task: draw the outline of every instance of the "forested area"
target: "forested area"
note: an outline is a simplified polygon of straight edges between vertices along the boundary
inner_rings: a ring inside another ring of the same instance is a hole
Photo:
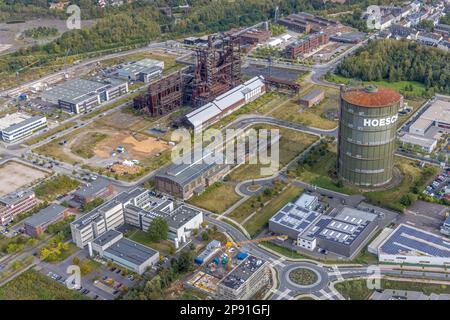
[[[389,40],[371,41],[367,46],[358,50],[355,55],[347,57],[343,61],[337,68],[337,73],[345,77],[359,79],[365,81],[376,81],[387,80],[392,82],[405,80],[410,81],[416,81],[424,84],[430,93],[437,92],[450,93],[450,53],[439,49],[421,45],[416,42]]]
[[[14,53],[2,56],[0,63],[0,76],[10,74],[29,65],[36,67],[50,64],[66,54],[75,55],[121,47],[126,48],[143,45],[151,40],[168,38],[172,39],[195,34],[201,34],[227,30],[234,27],[245,26],[273,18],[278,5],[280,16],[301,11],[316,12],[322,14],[362,8],[372,3],[383,3],[389,0],[350,0],[344,4],[333,3],[320,0],[236,0],[232,2],[225,0],[192,0],[188,1],[191,7],[186,15],[179,13],[170,17],[165,15],[159,8],[165,6],[177,6],[185,2],[180,0],[157,0],[153,2],[139,0],[118,7],[98,8],[94,0],[78,0],[70,2],[79,4],[83,18],[99,18],[93,27],[80,30],[72,30],[65,33],[60,37],[48,44],[21,49]],[[49,12],[47,1],[41,0],[22,0],[16,1],[0,0],[1,14],[24,10],[25,14],[29,10],[39,12]],[[57,15],[65,14],[62,10]]]

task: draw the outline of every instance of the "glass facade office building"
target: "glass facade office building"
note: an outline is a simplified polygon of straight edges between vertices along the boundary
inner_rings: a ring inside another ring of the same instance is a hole
[[[344,87],[341,88],[341,97],[340,120],[338,142],[338,156],[337,167],[339,177],[345,181],[360,186],[379,186],[387,183],[391,180],[394,161],[395,142],[399,107],[402,99],[399,93],[391,89],[371,86],[366,88],[349,89]]]

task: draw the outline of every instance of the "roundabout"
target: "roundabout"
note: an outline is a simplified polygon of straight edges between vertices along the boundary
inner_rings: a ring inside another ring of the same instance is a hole
[[[313,293],[321,290],[327,287],[329,282],[329,277],[327,272],[321,267],[317,265],[311,263],[303,262],[300,262],[291,264],[282,270],[280,275],[282,286],[292,291],[296,292],[296,294],[309,293]]]

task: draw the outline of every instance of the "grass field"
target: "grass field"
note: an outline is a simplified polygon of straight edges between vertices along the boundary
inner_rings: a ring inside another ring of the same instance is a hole
[[[362,193],[370,203],[398,211],[403,211],[408,205],[404,197],[408,197],[413,202],[417,199],[417,195],[423,190],[429,180],[437,173],[436,168],[429,166],[424,169],[419,167],[417,162],[398,157],[395,157],[395,166],[402,175],[401,182],[397,185],[374,191],[361,190],[357,187],[344,184],[338,185],[336,177],[332,177],[332,173],[335,174],[336,156],[335,146],[329,143],[327,149],[320,152],[311,153],[306,160],[311,161],[299,165],[293,174],[301,180],[323,188],[347,194]]]
[[[63,285],[32,269],[30,269],[1,287],[0,288],[0,300],[87,300],[87,297],[74,290],[70,290]]]
[[[429,295],[432,293],[441,294],[450,294],[450,286],[435,284],[431,284],[420,282],[394,281],[385,279],[381,279],[381,289],[388,289],[397,290],[414,291],[423,292],[424,294]],[[374,291],[367,288],[367,281],[364,279],[358,279],[356,280],[345,281],[335,285],[336,290],[338,290],[346,299],[355,300],[365,300],[369,298]]]
[[[93,157],[94,155],[93,149],[97,143],[107,138],[107,135],[103,133],[99,132],[90,132],[86,134],[85,134],[82,139],[77,140],[71,147],[71,152],[83,158],[84,158],[88,159]]]
[[[267,224],[269,219],[287,203],[292,201],[298,197],[302,190],[302,188],[290,185],[277,196],[272,199],[264,208],[247,221],[244,226],[251,236],[253,236],[260,232],[265,225]]]
[[[346,299],[353,300],[367,300],[373,292],[370,288],[369,290],[367,284],[367,280],[363,279],[354,280],[346,281],[339,283],[335,284],[336,290],[342,294]]]
[[[134,229],[127,232],[126,237],[136,242],[150,247],[158,251],[163,255],[173,255],[175,252],[175,246],[171,241],[167,240],[163,240],[159,242],[154,242],[149,239],[148,233],[139,229]]]
[[[425,91],[425,85],[419,82],[411,81],[399,81],[395,82],[383,81],[372,81],[370,82],[358,81],[341,76],[336,74],[332,74],[331,77],[328,77],[327,80],[333,82],[341,84],[352,84],[352,81],[356,83],[361,83],[365,85],[369,84],[373,84],[379,86],[387,87],[395,90],[399,92],[403,92],[407,86],[411,85],[413,90],[411,91],[413,94],[420,95]]]
[[[238,222],[241,223],[252,214],[257,210],[261,210],[264,206],[266,202],[270,201],[275,193],[279,192],[287,185],[281,181],[275,183],[273,187],[268,188],[274,191],[269,193],[263,192],[258,195],[254,195],[248,199],[235,209],[227,216],[233,219]]]
[[[60,195],[67,193],[72,190],[78,187],[80,184],[78,181],[73,179],[68,176],[64,175],[59,175],[51,179],[44,181],[40,184],[34,189],[37,197],[43,200],[51,201]]]
[[[215,183],[204,191],[201,195],[191,197],[188,202],[194,205],[205,209],[215,213],[221,213],[223,212],[242,198],[235,192],[235,186],[232,184],[223,183],[217,182],[219,183]]]
[[[260,125],[251,127],[257,130],[262,129],[278,129],[280,134],[279,149],[279,158],[280,164],[278,170],[285,166],[319,138],[318,137],[293,130],[274,126],[258,126]],[[261,168],[269,166],[258,163],[259,164],[250,164],[243,164],[231,171],[230,175],[231,181],[242,181],[264,177],[261,173]]]
[[[417,187],[420,193],[425,187],[427,183],[432,177],[436,175],[437,171],[435,167],[429,167],[425,170],[417,165],[418,163],[413,161],[398,157],[395,160],[395,165],[400,171],[403,177],[401,182],[398,186],[378,191],[366,192],[362,194],[367,198],[367,200],[373,204],[387,207],[399,211],[403,211],[406,207],[402,202],[402,197],[408,194],[411,194],[411,187]],[[413,195],[411,196],[416,198],[418,197]]]
[[[310,164],[300,164],[295,171],[295,175],[302,181],[324,188],[335,191],[347,194],[353,194],[357,191],[347,186],[338,187],[335,181],[330,177],[330,173],[335,171],[336,163],[336,146],[333,144],[328,144],[328,146],[323,148],[323,153],[320,149],[320,145],[309,153],[308,158],[313,162]]]
[[[281,103],[268,113],[268,115],[283,120],[308,126],[324,129],[334,129],[337,125],[337,121],[334,120],[334,117],[337,113],[339,102],[339,92],[337,89],[315,85],[303,91],[293,98]],[[325,91],[325,99],[319,104],[310,108],[305,108],[299,104],[299,99],[304,95],[315,89],[317,89]],[[327,117],[326,114],[332,114],[333,116]]]

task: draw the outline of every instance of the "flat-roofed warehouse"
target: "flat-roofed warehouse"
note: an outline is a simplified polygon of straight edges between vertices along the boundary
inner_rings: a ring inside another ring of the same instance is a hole
[[[431,153],[437,145],[437,139],[433,139],[421,136],[409,134],[407,133],[400,137],[399,140],[403,145],[403,146],[407,145],[411,145],[419,147],[423,151],[428,152],[426,153]]]
[[[406,224],[401,224],[393,231],[387,237],[378,247],[378,257],[380,262],[391,263],[396,263],[405,264],[403,263],[441,266],[450,266],[450,243],[449,239],[420,229]]]
[[[111,78],[103,80],[88,80],[79,78],[79,79],[69,80],[42,93],[42,99],[46,101],[57,105],[62,109],[77,114],[87,112],[99,105],[107,101],[111,100],[128,92],[128,85],[127,81]]]
[[[445,129],[450,129],[450,96],[438,96],[431,104],[423,113],[409,128],[409,132],[413,134],[421,135],[425,135],[428,130],[433,126]]]
[[[141,60],[121,65],[117,70],[117,76],[123,79],[131,81],[137,81],[148,82],[153,79],[161,75],[164,68],[164,61],[162,61],[151,59],[143,59]]]
[[[229,114],[237,110],[246,104],[254,100],[263,95],[266,91],[264,80],[263,76],[257,76],[217,97],[212,102],[208,103],[201,107],[196,109],[185,116],[186,122],[196,130],[200,130],[205,128]]]
[[[178,198],[186,200],[195,194],[200,194],[206,188],[224,176],[229,170],[230,166],[226,164],[207,163],[202,159],[201,161],[190,164],[173,164],[166,169],[164,169],[155,175],[155,186],[158,191],[173,195]]]
[[[25,231],[26,234],[33,237],[38,237],[47,230],[48,226],[61,220],[66,218],[69,213],[68,208],[65,207],[58,204],[50,204],[50,205],[29,217],[23,222]]]
[[[300,104],[304,105],[306,107],[311,107],[318,104],[325,98],[325,94],[323,90],[315,89],[309,92],[300,98]]]
[[[148,268],[155,265],[159,262],[159,252],[155,250],[123,237],[123,234],[114,230],[110,230],[105,233],[93,241],[90,250],[99,254],[100,256],[139,274],[143,274],[146,270]]]
[[[0,119],[0,136],[2,140],[9,143],[14,142],[32,135],[36,131],[43,129],[47,127],[47,120],[45,116],[35,115],[37,116],[30,116],[24,113],[16,112],[18,113],[8,114]]]

